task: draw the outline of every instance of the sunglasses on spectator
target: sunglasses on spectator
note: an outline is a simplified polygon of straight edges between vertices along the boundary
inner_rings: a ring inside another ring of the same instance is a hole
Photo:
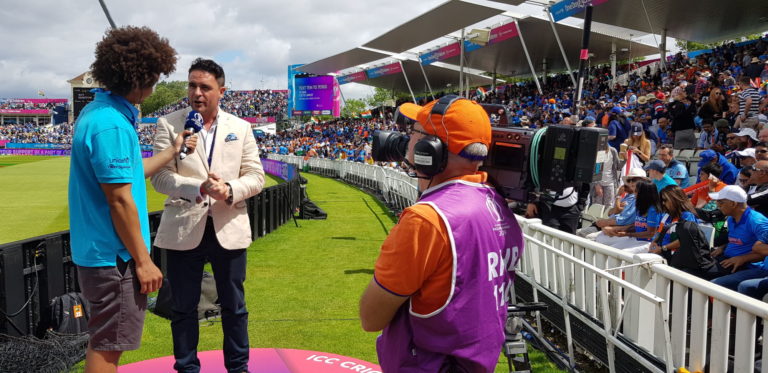
[[[758,168],[754,166],[752,166],[753,173],[754,172],[768,172],[768,169],[764,169]]]
[[[762,149],[760,150],[756,150],[756,153],[768,153],[768,149]]]

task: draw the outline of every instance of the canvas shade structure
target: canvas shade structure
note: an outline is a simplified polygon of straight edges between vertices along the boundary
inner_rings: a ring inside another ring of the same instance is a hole
[[[419,62],[411,60],[402,61],[404,74],[402,73],[393,74],[357,82],[357,83],[367,85],[384,89],[405,92],[409,92],[408,83],[409,83],[415,95],[425,94],[429,93],[431,88],[433,92],[441,91],[447,88],[454,89],[458,88],[459,76],[459,72],[457,67],[454,68],[434,65],[423,66],[424,74],[421,70]],[[491,84],[492,80],[490,77],[465,72],[464,77],[469,79],[471,85],[486,85]],[[424,78],[425,73],[429,80],[429,86]],[[403,74],[407,75],[407,81]]]
[[[495,44],[489,45],[466,54],[467,67],[489,72],[494,72],[510,76],[526,76],[531,74],[519,37],[514,37]],[[537,73],[541,73],[542,64],[546,58],[547,72],[562,71],[566,70],[566,66],[552,31],[549,21],[535,17],[529,17],[518,20],[519,29],[524,38],[533,63],[537,68]],[[591,35],[589,52],[595,55],[591,59],[591,64],[609,63],[612,46],[612,42],[616,44],[618,60],[629,58],[630,43],[632,56],[644,56],[658,53],[658,49],[653,46],[621,39],[592,31]],[[577,66],[581,47],[582,29],[572,26],[561,24],[555,24],[558,33],[571,66]],[[455,57],[442,61],[450,64],[459,64],[459,57]],[[622,48],[626,47],[627,51],[621,52]]]
[[[504,12],[504,10],[470,3],[459,0],[450,0],[415,18],[393,29],[363,45],[365,47],[396,53],[407,51],[461,29],[477,23]]]
[[[361,65],[385,58],[391,55],[358,47],[299,67],[297,70],[308,73],[322,75],[327,74]]]
[[[725,3],[719,0],[610,0],[594,7],[593,21],[650,33],[663,34],[665,29],[667,37],[707,43],[768,30],[768,0],[730,0]],[[585,13],[581,12],[573,16],[583,18]]]

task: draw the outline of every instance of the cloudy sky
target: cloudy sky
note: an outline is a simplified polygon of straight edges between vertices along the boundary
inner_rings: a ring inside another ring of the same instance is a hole
[[[223,0],[216,1],[179,0],[105,0],[116,25],[148,26],[167,38],[180,55],[177,71],[168,79],[185,81],[187,68],[195,57],[213,58],[222,64],[227,74],[229,86],[234,89],[287,89],[287,65],[312,62],[360,45],[444,2],[440,0]],[[38,90],[44,90],[47,97],[70,98],[68,81],[86,71],[92,62],[94,46],[108,27],[108,22],[97,0],[3,0],[0,9],[0,74],[0,97],[36,98]],[[371,89],[357,84],[344,85],[345,97],[363,97],[371,93]],[[510,7],[524,13],[541,13],[541,8],[530,6],[522,9]],[[491,4],[482,0],[474,0],[478,3]]]

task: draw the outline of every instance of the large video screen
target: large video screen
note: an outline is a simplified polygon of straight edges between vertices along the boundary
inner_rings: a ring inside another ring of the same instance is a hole
[[[314,77],[295,77],[292,88],[293,104],[292,115],[329,115],[340,116],[339,93],[339,89],[338,84],[333,76],[316,76]]]

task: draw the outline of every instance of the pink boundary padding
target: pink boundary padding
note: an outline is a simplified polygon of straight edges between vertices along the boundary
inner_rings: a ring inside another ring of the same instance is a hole
[[[321,352],[289,349],[260,348],[258,349],[250,349],[249,370],[252,373],[340,373],[344,372],[381,373],[381,368],[377,365],[356,359],[339,355]],[[118,373],[147,373],[173,371],[174,357],[167,356],[124,365],[118,368]],[[220,350],[198,352],[198,357],[201,362],[201,373],[225,373],[223,354]]]

